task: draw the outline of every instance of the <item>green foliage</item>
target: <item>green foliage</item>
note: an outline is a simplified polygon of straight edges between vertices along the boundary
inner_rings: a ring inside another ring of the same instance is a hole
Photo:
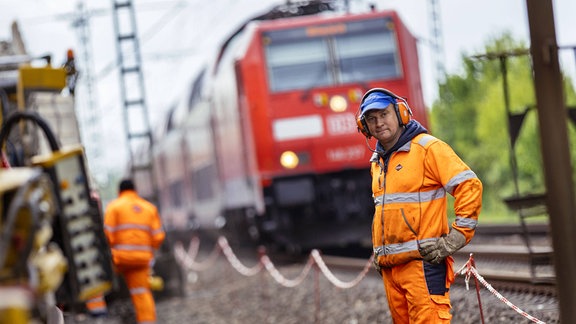
[[[513,196],[540,193],[545,191],[537,113],[530,59],[526,45],[513,39],[510,34],[506,33],[500,37],[487,42],[484,55],[473,57],[462,56],[463,74],[448,75],[444,83],[439,85],[439,99],[433,104],[430,116],[431,132],[436,136],[448,142],[461,157],[476,173],[484,183],[483,215],[500,215],[507,218],[516,214],[504,205],[503,199]],[[509,133],[508,115],[527,113],[516,141],[513,146]],[[572,102],[576,107],[576,97],[570,78],[564,78],[568,105]],[[576,162],[576,127],[570,127],[572,159]],[[505,98],[504,67],[506,72],[508,107]]]

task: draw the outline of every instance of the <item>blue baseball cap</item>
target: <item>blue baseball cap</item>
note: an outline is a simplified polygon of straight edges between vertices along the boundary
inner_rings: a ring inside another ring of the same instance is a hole
[[[375,91],[371,93],[365,98],[360,107],[361,112],[359,116],[363,116],[367,111],[375,109],[383,109],[387,108],[391,104],[396,102],[395,98],[386,94],[382,92]]]

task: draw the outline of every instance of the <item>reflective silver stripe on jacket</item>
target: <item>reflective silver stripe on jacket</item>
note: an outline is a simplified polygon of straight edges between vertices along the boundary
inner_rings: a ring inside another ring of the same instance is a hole
[[[446,191],[452,194],[456,186],[465,181],[470,179],[477,178],[477,176],[473,171],[469,170],[466,170],[458,174],[448,181],[448,182],[445,187]]]
[[[419,243],[430,242],[435,242],[440,238],[426,238],[428,239],[418,240],[420,241],[414,240],[402,243],[389,244],[382,246],[374,247],[373,250],[375,256],[385,255],[389,255],[403,253],[418,250]]]
[[[457,216],[455,220],[456,226],[469,228],[471,229],[475,229],[478,223],[478,221],[474,219],[461,217]]]
[[[427,202],[446,197],[446,192],[443,188],[439,188],[434,190],[422,192],[410,193],[387,193],[385,203],[410,203]],[[379,196],[374,198],[374,204],[377,206],[382,204],[383,196]]]
[[[429,142],[437,138],[428,134],[426,134],[419,139],[418,144],[424,147]]]
[[[111,247],[117,250],[134,251],[146,251],[153,252],[153,250],[150,246],[140,245],[119,244],[118,244],[115,245]]]
[[[135,295],[147,293],[150,290],[145,287],[134,287],[136,288],[132,288],[128,291],[130,291],[131,295]]]
[[[110,231],[108,232],[113,232],[123,230],[128,230],[135,229],[150,232],[153,230],[150,226],[142,224],[121,224],[113,227],[111,226],[105,226],[106,230]]]

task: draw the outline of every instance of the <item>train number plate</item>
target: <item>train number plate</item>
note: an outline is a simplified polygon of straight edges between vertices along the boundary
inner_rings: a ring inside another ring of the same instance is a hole
[[[357,127],[355,119],[354,114],[350,113],[345,113],[343,114],[335,114],[327,116],[326,121],[328,133],[331,135],[340,135],[353,133],[357,133]]]
[[[366,148],[362,145],[355,145],[353,146],[341,147],[329,149],[326,152],[326,156],[328,160],[332,162],[345,161],[350,161],[359,159],[363,158],[366,152]]]

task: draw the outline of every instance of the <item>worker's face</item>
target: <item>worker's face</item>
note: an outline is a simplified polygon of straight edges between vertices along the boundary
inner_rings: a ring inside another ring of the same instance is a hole
[[[365,120],[371,135],[377,139],[385,149],[390,149],[397,141],[401,133],[399,123],[392,104],[390,104],[386,109],[374,109],[367,112],[366,115]]]

